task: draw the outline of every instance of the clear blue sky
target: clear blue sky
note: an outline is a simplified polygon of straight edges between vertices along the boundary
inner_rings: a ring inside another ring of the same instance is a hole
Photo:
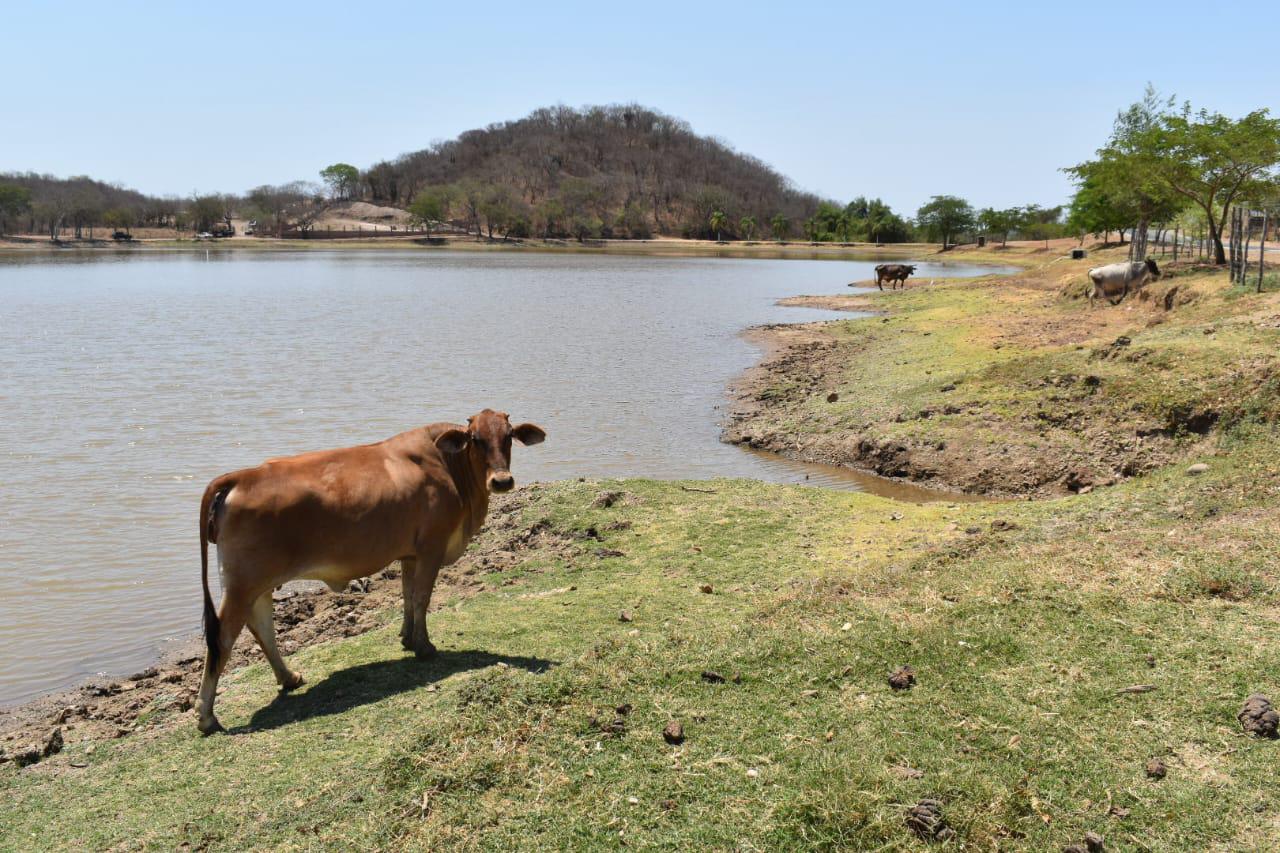
[[[1071,190],[1058,169],[1087,157],[1104,141],[1117,108],[1138,99],[1145,84],[1231,115],[1278,105],[1280,66],[1263,60],[1249,80],[1223,58],[1222,38],[1237,27],[1247,49],[1274,19],[1274,8],[1257,3],[980,3],[558,3],[235,3],[33,2],[8,3],[0,33],[7,83],[0,98],[0,169],[90,175],[154,193],[243,190],[258,184],[317,178],[317,170],[338,159],[362,167],[487,123],[520,117],[536,107],[634,101],[667,112],[768,162],[802,188],[844,201],[858,194],[880,197],[909,214],[932,194],[960,194],[980,206],[1062,202]]]

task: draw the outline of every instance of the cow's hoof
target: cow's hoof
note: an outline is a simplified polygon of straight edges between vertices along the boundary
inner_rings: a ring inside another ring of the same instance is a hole
[[[289,678],[280,685],[282,692],[289,692],[305,684],[305,680],[303,676],[296,672],[291,672]]]
[[[217,733],[225,732],[225,730],[216,717],[210,716],[207,720],[203,719],[198,723],[198,728],[202,735],[207,736]]]
[[[428,641],[424,646],[414,648],[415,657],[419,660],[427,660],[435,657],[437,653],[436,647]]]

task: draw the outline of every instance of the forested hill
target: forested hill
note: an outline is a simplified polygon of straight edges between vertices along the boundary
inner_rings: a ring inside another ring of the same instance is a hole
[[[362,176],[360,191],[372,202],[408,208],[425,191],[448,218],[473,222],[494,219],[500,230],[552,235],[643,237],[656,233],[714,236],[710,224],[713,211],[723,211],[722,236],[743,236],[742,218],[754,218],[756,237],[768,231],[770,221],[779,215],[795,226],[815,212],[820,199],[791,187],[788,180],[760,160],[733,150],[724,142],[697,134],[682,120],[634,104],[576,108],[561,106],[540,109],[519,120],[495,124],[370,167]]]

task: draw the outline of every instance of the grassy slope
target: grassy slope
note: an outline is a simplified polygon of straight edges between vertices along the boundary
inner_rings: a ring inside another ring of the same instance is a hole
[[[520,848],[675,845],[689,847],[914,846],[901,821],[905,803],[937,795],[963,840],[979,848],[1051,849],[1091,828],[1137,849],[1264,848],[1280,842],[1275,743],[1244,738],[1233,716],[1247,692],[1278,689],[1280,626],[1276,584],[1276,477],[1267,435],[1239,443],[1202,478],[1171,471],[1109,490],[1053,502],[916,507],[869,497],[733,481],[700,484],[715,493],[686,491],[677,484],[625,482],[631,505],[593,509],[594,484],[560,484],[541,490],[524,517],[567,533],[624,519],[632,528],[604,534],[623,557],[600,558],[584,545],[577,558],[550,561],[531,553],[521,582],[484,593],[434,617],[442,661],[423,666],[399,655],[391,628],[299,653],[310,687],[274,705],[269,673],[255,665],[232,680],[222,701],[223,722],[249,730],[201,740],[190,725],[96,747],[87,770],[1,770],[0,836],[15,846],[171,846],[183,840],[220,849],[392,846]],[[588,721],[622,703],[634,704],[624,737],[605,737]],[[920,671],[919,687],[897,695],[884,682],[890,669],[907,661]],[[682,719],[689,739],[678,749],[659,735],[670,718]],[[1164,782],[1146,781],[1142,764],[1158,754],[1172,767]],[[742,676],[742,683],[706,684],[698,675],[706,668]],[[1115,697],[1114,690],[1138,682],[1158,685],[1152,693]],[[920,779],[899,778],[898,765],[925,771]],[[1020,527],[992,532],[995,517]]]
[[[520,570],[486,578],[488,590],[432,617],[440,660],[422,665],[400,653],[390,612],[384,629],[301,651],[293,657],[310,682],[301,693],[278,700],[264,664],[228,678],[219,711],[232,736],[201,739],[187,714],[174,726],[159,712],[154,730],[87,748],[71,731],[64,754],[22,771],[0,766],[0,848],[252,848],[593,849],[612,846],[741,849],[921,847],[903,824],[904,809],[923,797],[938,797],[958,835],[951,847],[1047,850],[1098,830],[1112,849],[1274,849],[1280,845],[1280,796],[1273,785],[1279,745],[1243,736],[1234,716],[1248,692],[1280,693],[1280,472],[1275,463],[1274,393],[1235,405],[1229,431],[1200,445],[1210,473],[1190,478],[1179,465],[1088,494],[1048,501],[914,506],[863,496],[728,480],[703,483],[561,483],[536,489],[523,517],[577,544],[525,552]],[[900,337],[903,357],[886,363],[908,390],[936,338],[952,334],[951,311],[972,312],[961,288],[889,296],[922,334]],[[1222,336],[1230,311],[1259,314],[1250,296],[1223,294],[1187,309],[1212,312]],[[1015,354],[1061,372],[1078,351],[1057,344]],[[885,676],[902,662],[915,666],[921,683],[908,693],[892,692]],[[610,720],[621,703],[633,704],[624,736],[606,736],[590,719]],[[632,498],[607,509],[591,505],[600,488],[624,488]],[[689,737],[682,747],[665,745],[660,731],[674,717]],[[1153,755],[1170,765],[1165,781],[1147,781],[1142,766]],[[974,345],[979,374],[1007,357]],[[707,684],[704,669],[741,675],[741,683]],[[1118,688],[1146,683],[1156,691],[1116,696]],[[1243,348],[1266,330],[1240,328]]]
[[[1273,374],[1280,373],[1280,294],[1229,289],[1221,273],[1190,272],[1165,279],[1151,290],[1159,294],[1176,285],[1179,300],[1190,299],[1169,313],[1139,299],[1090,311],[1082,300],[1063,299],[1063,290],[1082,284],[1086,267],[1112,258],[1054,262],[1015,276],[936,285],[845,300],[850,307],[869,307],[889,314],[825,325],[819,334],[831,345],[819,364],[802,360],[774,374],[772,383],[754,392],[772,404],[735,428],[746,435],[782,436],[779,446],[805,445],[803,456],[835,461],[855,457],[848,435],[908,447],[916,469],[952,485],[983,492],[1023,493],[1063,491],[1069,474],[1086,472],[1085,482],[1106,483],[1191,453],[1199,440],[1197,417],[1231,422],[1256,405],[1255,389],[1268,382],[1267,406],[1276,404]],[[1133,344],[1104,358],[1104,348],[1124,334]],[[825,401],[831,390],[840,393],[837,404]]]

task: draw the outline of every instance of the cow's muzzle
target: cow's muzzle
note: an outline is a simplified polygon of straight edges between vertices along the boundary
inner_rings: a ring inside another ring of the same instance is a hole
[[[514,486],[514,479],[509,471],[492,472],[488,477],[488,485],[490,490],[496,493],[504,493],[510,491]]]

